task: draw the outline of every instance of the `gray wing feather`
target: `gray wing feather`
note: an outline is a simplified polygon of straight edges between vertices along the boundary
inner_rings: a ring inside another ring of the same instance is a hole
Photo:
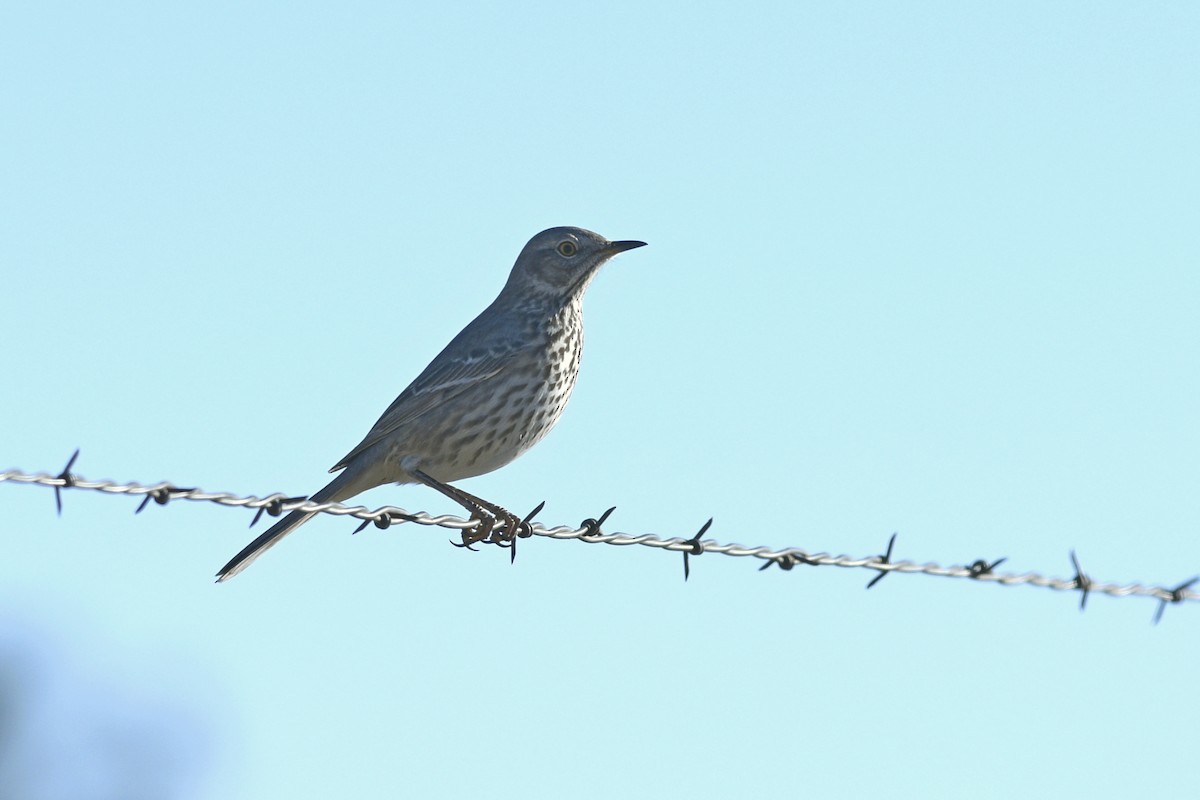
[[[392,403],[361,442],[333,467],[330,472],[344,468],[350,461],[400,428],[465,391],[499,374],[531,345],[508,340],[487,349],[478,347],[467,353],[455,353],[461,333]]]

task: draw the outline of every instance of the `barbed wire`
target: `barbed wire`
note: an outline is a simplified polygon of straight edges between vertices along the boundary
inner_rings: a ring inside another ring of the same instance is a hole
[[[890,573],[917,574],[995,583],[1005,586],[1029,586],[1061,591],[1080,591],[1082,611],[1091,592],[1118,598],[1143,597],[1159,600],[1153,619],[1157,625],[1167,605],[1200,600],[1200,592],[1191,588],[1200,581],[1200,574],[1172,588],[1159,585],[1125,584],[1095,581],[1085,573],[1074,550],[1069,553],[1075,576],[1068,578],[1047,576],[1036,572],[996,572],[996,568],[1008,559],[977,560],[968,565],[944,565],[892,559],[897,536],[893,533],[883,554],[859,557],[808,551],[797,546],[779,549],[763,546],[747,546],[702,538],[714,521],[709,518],[692,538],[664,538],[651,534],[606,533],[601,529],[616,507],[610,508],[598,517],[584,520],[577,528],[566,525],[550,527],[530,521],[521,536],[533,535],[558,540],[578,540],[586,543],[622,546],[638,545],[682,553],[685,581],[691,574],[690,558],[709,553],[764,560],[760,571],[775,565],[786,571],[798,565],[868,569],[878,572],[865,587],[870,589]],[[263,497],[180,487],[167,482],[148,484],[85,479],[71,471],[78,456],[77,449],[60,474],[30,473],[15,469],[0,472],[0,482],[53,487],[58,514],[62,512],[61,491],[68,488],[144,497],[134,513],[140,513],[151,500],[162,506],[175,499],[214,503],[223,506],[257,509],[251,527],[265,514],[275,517],[290,511],[314,512],[362,519],[358,531],[373,523],[382,530],[403,521],[465,532],[475,527],[477,522],[452,515],[432,515],[392,506],[375,508],[309,501],[306,497],[274,493]],[[541,510],[543,503],[526,517],[527,522]],[[515,537],[510,544],[515,559]]]

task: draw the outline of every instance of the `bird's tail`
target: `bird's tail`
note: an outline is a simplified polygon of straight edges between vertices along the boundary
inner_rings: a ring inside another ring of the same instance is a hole
[[[318,512],[292,511],[251,542],[229,561],[216,575],[218,584],[235,576],[251,564],[254,560],[288,534],[307,521]],[[327,485],[308,499],[312,502],[320,503],[331,502],[340,502],[378,484],[365,483],[361,480],[362,476],[352,465],[338,475]]]

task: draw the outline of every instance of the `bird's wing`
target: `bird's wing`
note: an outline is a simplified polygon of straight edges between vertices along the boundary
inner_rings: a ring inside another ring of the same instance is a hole
[[[329,471],[333,472],[345,467],[350,461],[403,426],[468,389],[501,373],[528,347],[513,342],[501,342],[490,348],[480,348],[451,357],[445,352],[433,361],[390,405],[363,440]]]

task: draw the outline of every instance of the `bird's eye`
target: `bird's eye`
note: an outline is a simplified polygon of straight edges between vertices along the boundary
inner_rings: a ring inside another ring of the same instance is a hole
[[[579,250],[577,246],[573,241],[567,240],[563,240],[557,247],[557,252],[561,255],[568,258],[575,256]]]

